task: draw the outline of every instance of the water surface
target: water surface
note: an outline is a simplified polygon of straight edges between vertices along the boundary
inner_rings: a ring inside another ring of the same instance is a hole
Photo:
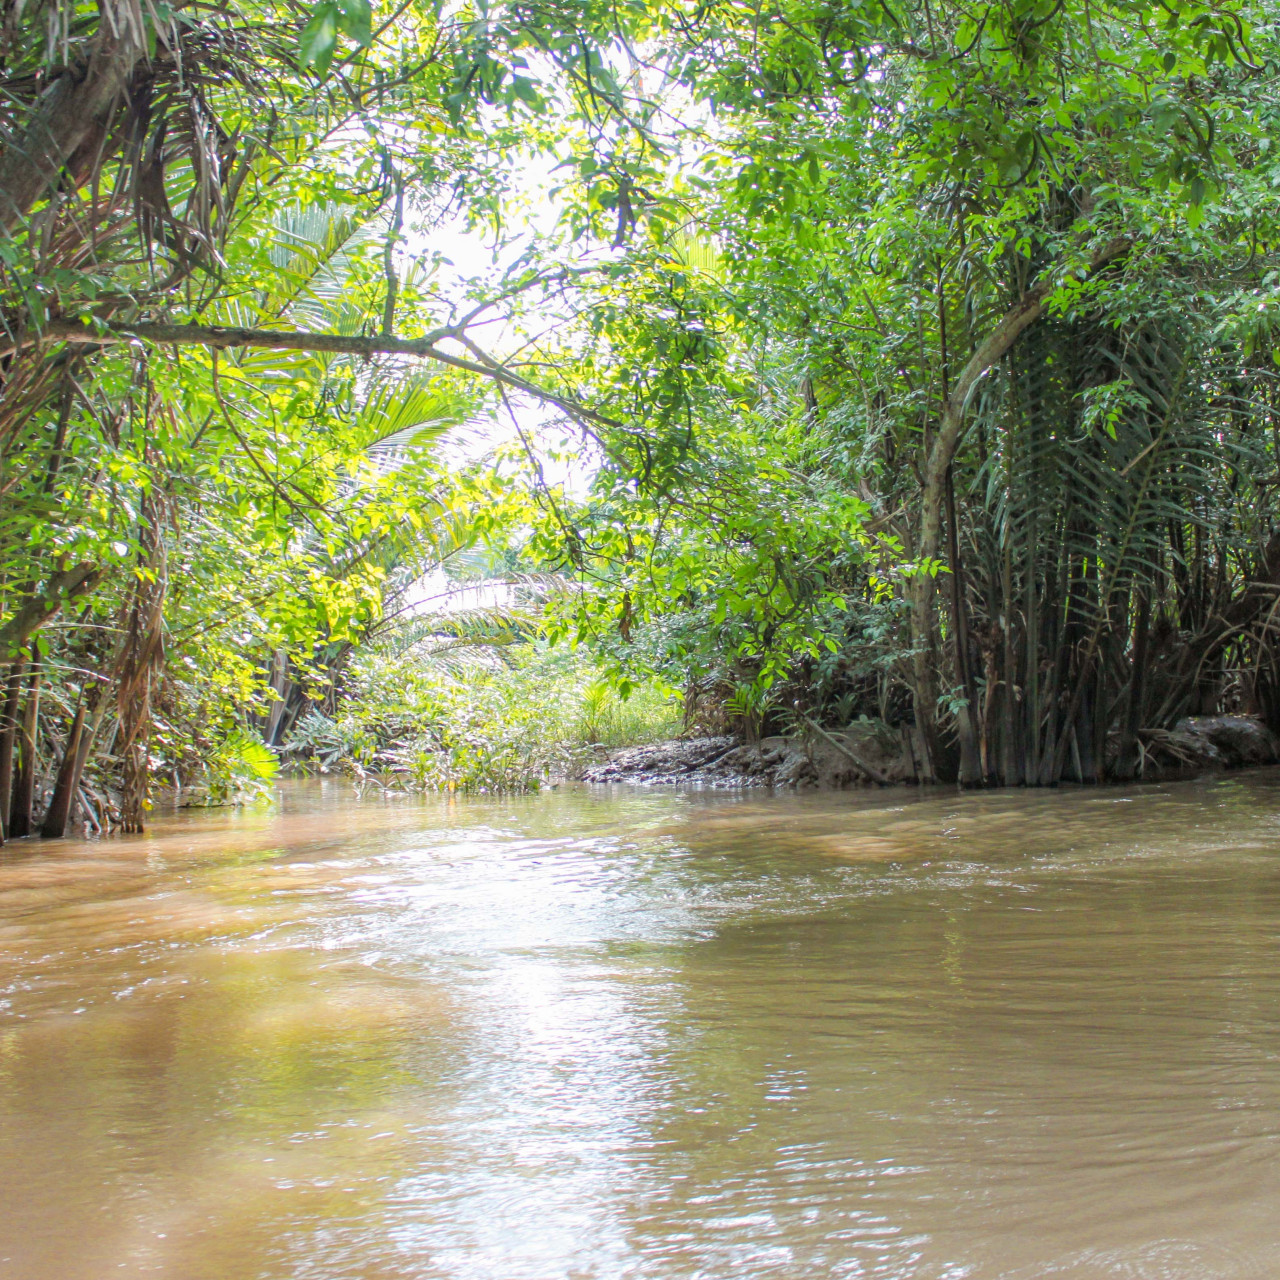
[[[942,796],[900,791],[834,796],[570,790],[526,799],[354,802],[344,782],[287,787],[276,812],[208,814],[159,822],[148,836],[96,844],[32,841],[0,851],[0,1277],[33,1280],[144,1276],[189,1280],[478,1280],[800,1278],[1265,1277],[1280,1267],[1280,771],[1154,788]]]

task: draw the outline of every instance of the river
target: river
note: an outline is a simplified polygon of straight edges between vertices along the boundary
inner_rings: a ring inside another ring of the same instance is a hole
[[[958,796],[912,792],[810,796],[572,788],[524,799],[355,800],[341,780],[286,785],[274,811],[204,813],[159,819],[147,836],[96,843],[30,841],[0,851],[0,1278],[94,1280],[117,1276],[196,1280],[644,1280],[1108,1277],[1204,1280],[1280,1274],[1280,770],[1153,787]]]

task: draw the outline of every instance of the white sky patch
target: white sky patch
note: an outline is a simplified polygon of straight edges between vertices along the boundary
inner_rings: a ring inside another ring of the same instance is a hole
[[[401,616],[406,618],[436,615],[447,616],[507,607],[514,602],[516,589],[510,584],[500,581],[461,585],[451,581],[442,568],[436,568],[416,581],[404,594]]]
[[[407,228],[399,258],[402,272],[416,262],[441,257],[431,279],[433,291],[446,300],[460,300],[485,292],[497,294],[506,278],[536,241],[553,238],[562,208],[550,193],[563,179],[553,173],[560,160],[553,155],[527,156],[508,211],[513,222],[499,239],[491,229],[469,226],[461,212],[443,219],[427,230]],[[460,465],[471,463],[502,447],[517,444],[521,434],[535,452],[544,483],[578,497],[585,495],[595,470],[582,448],[580,458],[573,446],[575,434],[562,412],[533,398],[508,391],[507,404],[496,402],[487,420],[460,431],[443,445],[443,457]],[[401,616],[449,615],[510,606],[515,589],[502,581],[465,585],[452,581],[441,567],[421,577],[405,592]],[[565,314],[537,306],[513,317],[497,307],[492,323],[477,325],[474,336],[484,349],[499,360],[515,359],[532,337],[567,321]],[[460,315],[470,304],[461,300],[455,307]]]
[[[438,254],[442,259],[431,278],[432,289],[444,299],[459,300],[500,292],[506,279],[535,244],[553,240],[563,206],[551,193],[564,182],[564,175],[555,172],[563,159],[553,154],[523,156],[507,211],[510,223],[499,239],[490,228],[470,227],[461,212],[443,219],[428,230],[407,230],[400,256],[402,270]],[[494,406],[490,423],[461,444],[460,458],[472,460],[492,448],[517,442],[520,432],[536,451],[545,482],[579,496],[585,493],[595,469],[583,448],[581,460],[568,456],[577,434],[558,409],[510,391],[506,397],[517,422],[501,401]],[[482,318],[472,332],[482,348],[498,360],[518,359],[532,341],[568,322],[568,315],[547,302],[531,308],[495,309],[492,319]],[[457,300],[456,309],[460,315],[471,304]]]

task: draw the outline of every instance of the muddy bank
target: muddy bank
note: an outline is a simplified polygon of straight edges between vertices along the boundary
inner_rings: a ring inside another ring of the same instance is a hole
[[[917,752],[910,729],[865,719],[838,731],[813,726],[800,737],[769,737],[751,744],[730,736],[675,740],[618,750],[581,772],[581,780],[595,784],[684,785],[714,788],[766,787],[797,790],[832,790],[913,783],[918,780]],[[1254,717],[1222,716],[1185,718],[1171,730],[1141,730],[1137,777],[1144,780],[1172,779],[1215,770],[1271,764],[1280,762],[1280,740]]]
[[[879,722],[865,721],[842,731],[813,731],[804,737],[770,737],[751,744],[729,736],[670,741],[614,751],[607,760],[583,770],[582,780],[593,783],[624,783],[642,785],[682,784],[716,788],[763,787],[830,790],[911,782],[917,777],[913,755],[904,731]]]

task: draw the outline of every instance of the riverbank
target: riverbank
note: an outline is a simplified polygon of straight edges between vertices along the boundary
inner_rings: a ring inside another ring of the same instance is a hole
[[[853,788],[913,784],[920,780],[919,749],[909,728],[888,726],[884,721],[861,720],[838,732],[811,725],[803,735],[768,737],[752,744],[728,735],[666,741],[616,750],[581,772],[581,780],[592,784],[673,785],[726,789],[747,787],[793,790],[844,790]],[[1183,718],[1172,730],[1148,729],[1139,731],[1138,780],[1172,780],[1220,770],[1262,766],[1280,762],[1280,740],[1258,720],[1244,715]]]

